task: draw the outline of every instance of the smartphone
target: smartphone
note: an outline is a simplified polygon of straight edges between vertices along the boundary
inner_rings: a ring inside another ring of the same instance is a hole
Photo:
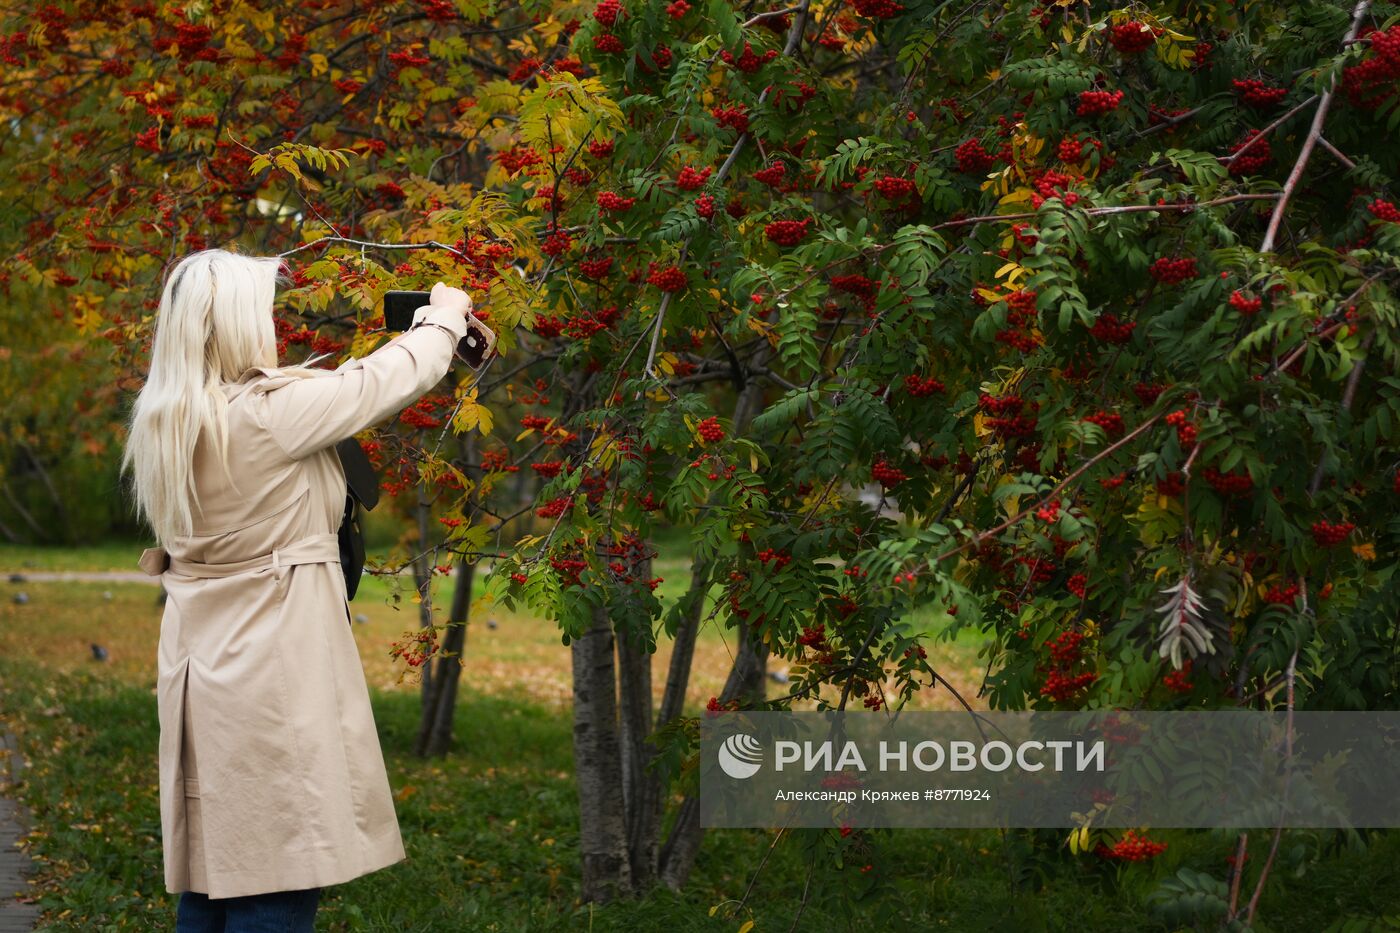
[[[383,299],[383,309],[386,329],[391,332],[405,331],[412,325],[414,312],[430,303],[430,292],[423,291],[391,290],[386,292]],[[474,369],[480,368],[491,355],[495,344],[495,333],[474,317],[468,314],[466,318],[468,326],[467,334],[459,341],[456,353],[468,366]]]

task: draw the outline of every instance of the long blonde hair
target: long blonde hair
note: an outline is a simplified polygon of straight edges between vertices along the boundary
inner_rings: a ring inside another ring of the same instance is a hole
[[[221,386],[238,380],[251,367],[278,367],[275,326],[272,311],[277,284],[287,282],[284,261],[278,257],[248,256],[222,249],[208,249],[188,255],[175,264],[165,282],[156,318],[148,376],[131,409],[120,473],[132,472],[135,506],[162,546],[193,533],[193,456],[201,430],[207,430],[226,479],[237,489],[228,464],[227,399]],[[280,367],[279,371],[298,376],[313,376],[326,371],[312,366],[330,354],[320,354],[297,366]]]

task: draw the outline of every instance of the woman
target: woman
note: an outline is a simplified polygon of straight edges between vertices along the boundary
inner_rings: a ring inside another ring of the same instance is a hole
[[[304,366],[278,367],[272,306],[282,261],[212,249],[189,255],[176,265],[165,284],[155,325],[149,374],[133,408],[121,470],[133,472],[134,499],[160,545],[142,552],[141,568],[160,577],[167,594],[158,649],[159,772],[165,884],[179,894],[177,933],[312,929],[321,890],[403,860],[405,854],[350,621],[337,537],[348,487],[334,444],[403,410],[443,378],[467,329],[471,303],[465,292],[438,282],[411,328],[374,352],[331,371]]]

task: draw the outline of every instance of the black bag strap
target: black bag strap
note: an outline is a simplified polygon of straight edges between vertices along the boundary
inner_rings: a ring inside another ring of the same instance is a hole
[[[379,496],[379,481],[371,463],[359,443],[353,436],[337,443],[336,447],[343,469],[349,491],[366,510],[372,510],[377,503]]]

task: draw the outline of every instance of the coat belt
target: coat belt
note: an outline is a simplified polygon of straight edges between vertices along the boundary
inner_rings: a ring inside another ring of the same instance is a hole
[[[278,547],[270,553],[239,561],[218,563],[191,561],[170,556],[163,547],[146,548],[137,563],[147,574],[157,576],[168,570],[182,575],[206,578],[225,577],[271,566],[277,573],[282,567],[300,564],[340,561],[339,537],[336,532],[311,535]]]

